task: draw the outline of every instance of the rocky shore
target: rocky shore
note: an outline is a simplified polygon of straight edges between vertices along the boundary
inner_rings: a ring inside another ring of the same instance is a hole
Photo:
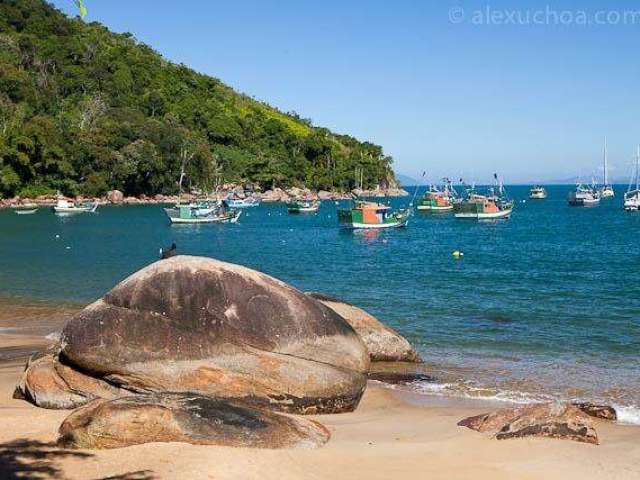
[[[325,201],[347,200],[359,197],[371,198],[392,197],[400,197],[409,196],[408,192],[400,188],[378,188],[371,190],[355,189],[349,192],[328,191],[322,190],[318,191],[295,187],[284,189],[277,188],[263,192],[257,192],[247,193],[244,188],[233,185],[227,185],[222,189],[206,198],[221,200],[231,195],[237,198],[245,198],[250,197],[266,203],[285,202],[298,198]],[[137,197],[125,196],[121,191],[113,190],[101,197],[78,196],[74,197],[63,197],[68,200],[80,202],[97,202],[102,205],[108,204],[119,205],[164,204],[170,204],[177,203],[180,198],[176,195],[164,195],[160,194],[153,196],[142,195]],[[46,195],[33,198],[14,197],[9,199],[0,199],[0,208],[12,208],[31,205],[38,206],[53,206],[60,197],[53,195]],[[182,195],[182,201],[196,200],[206,195],[192,193]]]
[[[46,478],[239,478],[257,479],[340,478],[531,479],[635,478],[640,455],[635,447],[640,439],[640,429],[615,424],[616,411],[606,406],[586,404],[537,404],[496,410],[497,404],[472,405],[454,400],[432,405],[423,397],[389,385],[429,380],[430,365],[422,364],[414,348],[403,337],[360,308],[321,293],[303,293],[274,278],[251,269],[206,258],[179,256],[151,264],[118,284],[101,299],[83,309],[68,307],[47,312],[46,307],[5,303],[0,325],[0,406],[0,477],[29,478],[44,465],[56,474]],[[26,370],[14,355],[2,362],[2,351],[21,345],[45,348],[27,362]],[[20,333],[26,317],[38,319],[36,327]],[[552,444],[548,438],[571,440]],[[51,329],[61,335],[43,335]],[[14,400],[8,393],[15,387]]]

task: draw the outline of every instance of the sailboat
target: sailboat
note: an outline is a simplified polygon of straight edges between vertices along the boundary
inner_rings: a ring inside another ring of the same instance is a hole
[[[630,182],[628,190],[624,196],[624,209],[628,211],[636,211],[640,210],[640,147],[638,145],[635,159],[634,170]]]
[[[607,146],[606,138],[605,136],[603,155],[604,166],[603,167],[603,186],[600,191],[601,198],[613,198],[615,195],[613,188],[608,182],[608,169]]]
[[[570,192],[568,196],[568,202],[570,206],[581,206],[585,207],[596,206],[600,203],[600,192],[596,189],[594,184],[590,187],[582,183],[578,183],[575,190]]]

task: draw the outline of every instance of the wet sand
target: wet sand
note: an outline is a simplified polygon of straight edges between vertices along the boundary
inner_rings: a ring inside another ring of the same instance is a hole
[[[71,306],[55,307],[44,305],[10,305],[3,300],[0,316],[0,442],[0,478],[137,479],[165,478],[170,479],[385,479],[396,478],[457,480],[510,479],[640,479],[640,427],[611,424],[599,421],[596,427],[602,444],[598,446],[548,439],[526,439],[497,441],[456,425],[461,418],[488,410],[473,403],[427,397],[383,388],[378,382],[371,382],[360,406],[355,413],[314,417],[332,430],[332,438],[325,447],[315,450],[273,450],[240,449],[171,443],[149,444],[108,451],[66,451],[55,448],[57,427],[70,412],[39,409],[23,401],[12,399],[13,389],[30,351],[45,347],[50,341],[46,337],[61,326],[76,308]]]

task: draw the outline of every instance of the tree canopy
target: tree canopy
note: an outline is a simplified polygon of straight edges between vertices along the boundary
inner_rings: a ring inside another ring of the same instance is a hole
[[[42,0],[0,0],[0,196],[33,196],[59,190],[66,194],[99,195],[110,189],[119,189],[130,195],[175,193],[183,159],[188,158],[186,165],[186,184],[206,191],[223,182],[259,184],[262,188],[304,186],[311,188],[348,190],[355,186],[355,172],[363,170],[364,188],[371,188],[392,178],[391,161],[380,146],[318,127],[294,112],[284,112],[235,91],[217,79],[168,61],[148,46],[139,42],[130,34],[115,34],[97,22],[86,24],[79,18],[70,18]]]

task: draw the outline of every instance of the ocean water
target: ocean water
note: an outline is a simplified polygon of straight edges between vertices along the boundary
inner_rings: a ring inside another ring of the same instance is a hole
[[[157,258],[159,248],[176,242],[180,253],[213,257],[259,269],[299,288],[327,293],[359,305],[405,335],[417,348],[439,382],[416,384],[410,387],[427,395],[472,397],[518,402],[556,398],[606,401],[619,406],[623,421],[640,422],[640,215],[622,211],[623,186],[616,187],[616,197],[594,208],[570,208],[565,201],[569,186],[550,186],[548,200],[528,201],[526,187],[507,188],[517,202],[513,217],[506,221],[477,222],[417,213],[406,229],[381,232],[349,232],[338,229],[335,203],[325,201],[317,215],[289,215],[283,205],[273,204],[246,210],[237,225],[170,226],[160,206],[101,207],[96,214],[60,218],[43,208],[34,216],[19,216],[8,210],[0,211],[0,296],[86,303],[101,296],[119,281]],[[394,205],[406,205],[411,199],[393,199]],[[465,253],[459,260],[451,255],[455,249]]]

